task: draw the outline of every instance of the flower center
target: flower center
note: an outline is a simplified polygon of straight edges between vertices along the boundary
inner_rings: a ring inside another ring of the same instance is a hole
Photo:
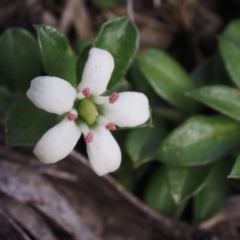
[[[80,101],[77,108],[79,116],[89,125],[91,125],[95,123],[96,121],[97,115],[98,117],[98,112],[96,107],[94,103],[91,99],[87,98],[84,98],[84,99]]]

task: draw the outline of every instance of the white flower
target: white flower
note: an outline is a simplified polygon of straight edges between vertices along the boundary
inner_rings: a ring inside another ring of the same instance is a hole
[[[144,94],[135,92],[114,93],[110,96],[100,96],[106,91],[114,66],[114,60],[111,54],[103,49],[93,48],[89,51],[89,56],[84,69],[81,82],[76,90],[68,81],[55,77],[38,77],[32,80],[30,88],[27,92],[27,97],[39,108],[43,109],[48,112],[60,115],[65,115],[63,120],[45,133],[35,146],[34,153],[42,163],[54,163],[66,157],[74,148],[82,133],[84,135],[87,146],[87,151],[90,163],[94,171],[99,175],[103,175],[116,170],[119,166],[121,161],[121,152],[117,143],[110,132],[110,130],[116,130],[116,126],[123,127],[133,127],[145,123],[149,117],[148,99]]]

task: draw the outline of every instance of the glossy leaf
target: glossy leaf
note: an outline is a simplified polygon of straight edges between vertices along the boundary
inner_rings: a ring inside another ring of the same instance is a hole
[[[176,204],[180,204],[184,202],[190,198],[191,197],[195,195],[204,187],[206,179],[209,173],[210,168],[209,166],[206,166],[202,167],[167,167],[166,173],[168,182],[172,197]]]
[[[128,81],[124,78],[123,78],[118,82],[114,85],[114,86],[104,93],[105,96],[109,96],[114,92],[118,92],[118,93],[126,91],[130,89],[130,85]]]
[[[139,55],[138,59],[141,71],[149,82],[157,94],[164,99],[174,106],[178,108],[187,112],[192,112],[196,110],[197,105],[197,101],[191,100],[185,96],[185,92],[193,90],[196,86],[185,70],[173,59],[164,52],[160,50],[150,49]]]
[[[202,61],[197,66],[194,70],[191,75],[193,79],[194,79],[198,86],[210,85],[217,84],[231,85],[232,83],[230,77],[229,77],[225,67],[222,59],[219,53],[217,53],[212,57]]]
[[[53,114],[48,113],[36,107],[28,100],[20,100],[11,105],[7,112],[7,122],[6,126],[7,140],[6,142],[7,146],[26,145],[34,145],[41,137],[44,133],[56,124],[57,117]]]
[[[142,73],[140,69],[139,64],[137,60],[134,60],[129,70],[129,73],[130,79],[133,83],[136,90],[137,88],[137,91],[144,93],[148,98],[151,104],[152,103],[159,102],[159,98],[156,93],[152,90],[152,87],[146,79],[144,75]]]
[[[164,167],[156,170],[152,176],[147,184],[143,199],[145,203],[155,210],[166,216],[178,218],[180,215],[184,207],[184,205],[177,206],[174,202],[172,197],[171,196],[169,187],[166,178],[166,170]]]
[[[21,93],[25,93],[30,86],[30,82],[34,77],[38,76],[41,68],[41,61],[38,49],[37,41],[35,39],[30,33],[25,30],[16,28],[11,28],[2,34],[0,41],[0,77],[11,91],[18,94]]]
[[[81,82],[82,75],[86,62],[87,61],[89,52],[92,47],[94,47],[92,43],[89,43],[88,45],[83,48],[79,56],[78,55],[77,63],[77,67],[76,71],[77,77],[77,83],[79,84],[80,80]]]
[[[91,0],[95,6],[96,5],[98,7],[103,8],[107,8],[118,7],[126,5],[126,1],[124,0]]]
[[[226,68],[232,80],[236,85],[236,86],[240,87],[240,70],[239,66],[240,58],[240,39],[239,42],[236,42],[236,41],[226,37],[220,37],[219,40],[219,46],[222,57],[226,66]]]
[[[158,160],[162,161],[162,162],[176,166],[189,166],[204,165],[212,162],[217,160],[217,159],[225,154],[239,142],[240,138],[240,124],[226,117],[222,116],[213,117],[199,116],[194,116],[189,119],[177,128],[164,140],[159,149],[157,155]]]
[[[227,191],[227,184],[226,179],[228,167],[226,169],[226,165],[224,161],[220,161],[215,164],[214,165],[211,170],[209,175],[208,176],[203,189],[198,193],[194,199],[194,206],[193,210],[194,214],[194,222],[198,223],[208,219],[212,217],[219,212],[224,203]],[[226,161],[229,159],[223,159]]]
[[[8,107],[9,107],[10,103],[9,99],[7,97],[3,96],[0,95],[0,117],[4,116],[6,112]]]
[[[76,66],[77,58],[72,50],[67,37],[56,29],[50,26],[39,25],[36,26],[38,37],[38,41],[41,55],[44,68],[47,74],[51,76],[55,76],[63,79],[70,82],[73,86],[77,86],[76,71]]]
[[[138,31],[135,25],[129,18],[125,17],[118,17],[103,24],[94,42],[93,41],[93,46],[109,51],[112,55],[115,63],[115,67],[108,85],[108,89],[112,88],[115,84],[123,78],[132,62],[138,49],[139,41],[139,36]],[[82,74],[83,68],[87,59],[88,53],[92,45],[90,44],[84,49],[82,53],[79,57],[78,62],[77,72],[78,80],[80,81]]]
[[[120,17],[109,21],[103,24],[95,40],[95,47],[105,49],[111,53],[114,59],[115,63],[115,67],[109,83],[107,88],[110,88],[116,84],[125,75],[133,60],[135,56],[138,49],[139,43],[139,35],[138,30],[134,23],[130,19],[126,17]]]
[[[223,35],[223,36],[236,41],[236,42],[240,42],[240,30],[239,32],[240,26],[240,20],[234,20],[230,22],[225,29],[222,35]]]
[[[134,166],[134,167],[138,167],[154,159],[157,150],[161,142],[164,138],[166,135],[166,130],[163,124],[154,124],[154,128],[140,128],[131,130],[127,137],[125,144],[126,149],[131,159]]]
[[[205,87],[201,88],[188,93],[188,95],[195,99],[216,110],[236,120],[240,121],[240,90],[238,89],[225,86],[221,85],[213,85],[215,86]]]
[[[235,178],[240,179],[240,156],[239,154],[238,158],[237,158],[235,163],[233,167],[229,176],[229,178]]]

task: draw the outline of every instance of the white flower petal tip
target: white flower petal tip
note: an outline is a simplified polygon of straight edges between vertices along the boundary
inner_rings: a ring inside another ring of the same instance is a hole
[[[114,68],[114,60],[111,54],[107,51],[102,49],[96,48],[92,48],[89,53],[89,56],[87,61],[83,72],[82,79],[78,87],[79,92],[85,90],[83,89],[89,88],[91,92],[91,94],[95,95],[99,95],[106,91],[107,86]]]
[[[64,158],[72,151],[81,135],[80,129],[77,126],[74,121],[70,121],[66,118],[46,132],[38,142],[34,149],[34,153],[41,162],[47,164],[54,163]]]
[[[108,130],[101,126],[96,127],[98,128],[92,130],[93,136],[93,138],[92,142],[87,144],[87,151],[89,159],[89,161],[94,171],[97,175],[102,176],[110,172],[116,171],[119,167],[121,162],[121,151],[116,141]]]
[[[37,107],[42,109],[48,112],[54,113],[60,115],[65,113],[71,110],[77,95],[76,89],[74,89],[70,83],[62,79],[55,77],[51,77],[48,76],[44,77],[38,77],[32,80],[30,88],[27,92],[27,96]]]
[[[104,115],[107,119],[110,122],[115,124],[120,127],[134,127],[140,125],[144,123],[148,120],[150,116],[149,107],[149,103],[148,99],[143,93],[133,92],[122,92],[124,93],[119,93],[119,97],[116,102],[112,103],[108,103],[104,104]]]

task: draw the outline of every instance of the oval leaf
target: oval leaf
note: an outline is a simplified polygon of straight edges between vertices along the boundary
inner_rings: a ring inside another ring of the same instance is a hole
[[[220,84],[229,85],[232,83],[224,65],[223,61],[219,53],[217,53],[212,57],[207,59],[199,63],[192,73],[191,75],[192,77],[196,82],[199,87],[206,85]]]
[[[219,44],[220,52],[224,61],[226,68],[232,80],[236,85],[236,86],[240,87],[240,70],[239,66],[240,58],[240,39],[238,42],[229,38],[225,37],[221,37],[220,39],[219,37]]]
[[[165,174],[166,174],[166,170],[165,167],[157,169],[154,173],[151,177],[151,178],[147,184],[147,187],[143,197],[144,202],[152,208],[157,211],[164,215],[171,217],[175,217],[175,218],[179,217],[184,207],[184,205],[177,206],[174,202],[171,196],[169,186],[168,186]]]
[[[107,50],[111,53],[114,59],[115,63],[115,67],[108,85],[108,89],[112,88],[114,85],[124,77],[137,51],[139,43],[139,36],[138,31],[135,25],[129,18],[125,17],[120,17],[109,21],[103,24],[93,44],[95,47]],[[90,45],[83,50],[81,55],[79,56],[78,63],[77,72],[79,82],[81,79],[83,68],[87,59],[88,53],[92,46]]]
[[[25,30],[16,28],[12,28],[4,32],[0,39],[0,75],[6,85],[12,92],[17,93],[25,93],[30,85],[30,81],[39,74],[41,67],[41,61],[37,43],[35,39],[30,33]]]
[[[35,26],[37,30],[38,40],[44,68],[47,74],[51,76],[55,76],[63,79],[70,82],[73,86],[77,86],[76,73],[76,66],[77,58],[72,50],[68,40],[66,36],[53,27],[43,25]]]
[[[236,120],[240,121],[240,90],[235,88],[227,87],[228,86],[214,85],[216,86],[205,87],[195,90],[187,94],[190,96],[195,99],[220,112]]]
[[[91,0],[93,4],[97,6],[97,7],[104,8],[111,8],[125,6],[126,4],[126,0]]]
[[[228,170],[228,167],[226,168],[226,164],[222,161],[215,163],[211,170],[209,175],[206,180],[204,188],[198,193],[194,199],[194,222],[198,223],[208,219],[212,217],[219,212],[224,203],[227,191],[226,177],[226,173],[227,175],[226,169]],[[228,159],[223,159],[226,160]]]
[[[196,88],[195,84],[183,68],[174,60],[164,52],[160,50],[153,49],[149,49],[143,53],[138,57],[140,68],[146,78],[152,86],[155,92],[161,97],[167,101],[174,106],[178,108],[187,112],[191,112],[195,111],[197,106],[197,102],[193,100],[193,101],[184,95],[186,92],[192,90]]]
[[[10,101],[8,97],[2,96],[0,94],[0,118],[5,115],[6,112],[8,107],[9,107],[10,103]]]
[[[115,63],[115,67],[109,83],[107,88],[110,88],[116,84],[126,73],[134,58],[138,49],[139,43],[139,34],[137,28],[133,22],[129,18],[125,17],[120,17],[109,21],[103,24],[95,40],[95,46],[98,48],[104,49],[110,52],[114,59]]]
[[[127,137],[125,144],[126,149],[131,159],[134,166],[134,167],[138,167],[154,159],[157,150],[161,142],[164,138],[166,135],[166,131],[165,127],[161,124],[162,125],[156,124],[155,123],[153,128],[140,128],[131,130]]]
[[[234,20],[230,22],[225,29],[222,35],[223,35],[223,36],[236,41],[240,41],[240,30],[239,32],[240,26],[240,20]]]
[[[7,112],[7,122],[6,126],[7,140],[6,142],[7,146],[25,145],[32,145],[36,144],[39,139],[41,138],[44,133],[56,124],[57,116],[39,109],[28,100],[20,100],[11,105]]]
[[[233,167],[229,176],[229,178],[235,178],[240,179],[240,155],[239,155]]]
[[[157,158],[161,161],[175,166],[189,166],[202,165],[210,163],[216,160],[220,157],[225,154],[233,147],[237,144],[240,139],[239,130],[240,132],[240,125],[235,121],[223,116],[212,117],[200,116],[196,116],[191,118],[185,122],[177,128],[165,139],[160,148],[157,154]]]
[[[210,167],[208,166],[201,167],[197,166],[199,167],[167,167],[166,173],[168,182],[172,197],[176,204],[180,204],[184,202],[190,198],[191,197],[195,195],[204,187],[206,179],[209,173]]]

